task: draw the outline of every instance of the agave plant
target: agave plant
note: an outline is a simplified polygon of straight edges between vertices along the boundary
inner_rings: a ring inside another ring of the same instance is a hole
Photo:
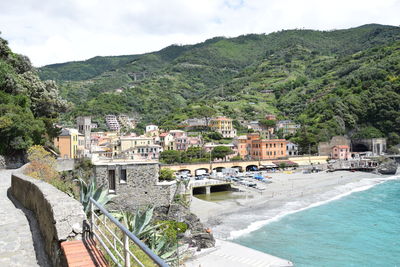
[[[173,241],[161,233],[153,233],[149,240],[148,245],[151,250],[172,266],[178,266],[177,262],[178,260],[177,253],[178,247],[178,243]]]
[[[121,211],[113,214],[113,216],[123,223],[128,229],[131,232],[140,239],[145,239],[157,229],[161,225],[159,224],[155,225],[151,225],[151,220],[153,216],[154,206],[143,211],[137,210],[135,214],[125,211]]]
[[[98,203],[103,206],[104,206],[111,201],[111,199],[116,195],[111,195],[109,194],[107,189],[103,189],[103,187],[102,186],[98,187],[96,181],[96,179],[92,178],[88,184],[82,179],[78,178],[74,180],[79,182],[80,192],[80,201],[82,204],[84,208],[85,213],[88,215],[90,212],[90,202],[89,200],[91,196],[97,203]],[[97,209],[96,206],[95,209]]]

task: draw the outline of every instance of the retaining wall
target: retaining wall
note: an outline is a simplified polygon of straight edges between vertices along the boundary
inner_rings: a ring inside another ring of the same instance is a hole
[[[83,229],[83,223],[86,218],[81,203],[65,194],[46,182],[32,178],[21,173],[17,172],[12,174],[11,191],[12,195],[26,208],[35,213],[38,223],[45,245],[45,250],[49,257],[53,266],[66,266],[66,262],[60,247],[61,242],[68,240],[78,239],[82,239]]]

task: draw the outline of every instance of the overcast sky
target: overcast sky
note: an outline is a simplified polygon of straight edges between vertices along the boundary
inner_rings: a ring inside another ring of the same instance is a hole
[[[200,42],[215,36],[232,37],[249,33],[268,33],[279,30],[301,28],[325,30],[348,28],[370,23],[375,23],[400,26],[400,0],[265,0],[105,0],[0,0],[0,25],[1,37],[8,40],[13,51],[27,55],[36,67],[47,64],[86,59],[96,56],[134,54],[155,51],[172,44],[191,44]]]

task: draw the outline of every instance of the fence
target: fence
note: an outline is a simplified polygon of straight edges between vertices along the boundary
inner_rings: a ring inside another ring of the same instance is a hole
[[[90,206],[91,210],[90,221],[91,232],[110,257],[113,262],[118,266],[131,267],[131,258],[140,266],[144,267],[145,266],[131,250],[130,244],[132,244],[136,246],[150,258],[155,265],[165,267],[169,266],[160,257],[153,253],[150,249],[115,218],[103,207],[92,198],[90,198]],[[102,215],[96,214],[95,207],[99,209]],[[122,232],[122,238],[119,236]],[[117,229],[120,233],[116,233]]]

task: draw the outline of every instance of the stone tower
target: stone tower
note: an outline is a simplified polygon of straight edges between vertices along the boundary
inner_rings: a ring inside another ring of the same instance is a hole
[[[84,135],[84,144],[85,150],[90,150],[91,142],[91,117],[87,116],[79,116],[81,117],[77,117],[77,127],[79,132]]]

